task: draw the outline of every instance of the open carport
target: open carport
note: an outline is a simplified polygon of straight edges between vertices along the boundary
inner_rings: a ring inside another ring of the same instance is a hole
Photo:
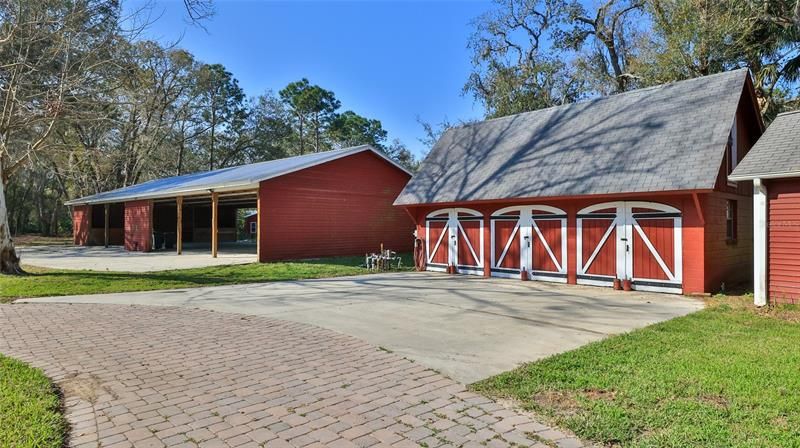
[[[262,262],[361,254],[375,251],[383,245],[397,252],[411,251],[413,224],[404,211],[393,206],[392,202],[410,178],[410,173],[382,152],[368,145],[358,146],[153,180],[68,201],[72,209],[74,245],[83,246],[123,246],[125,250],[137,252],[170,251],[180,255],[188,248],[203,248],[215,258],[233,243],[250,240],[257,253],[257,260]]]
[[[626,293],[592,287],[562,285],[426,273],[388,273],[342,278],[135,293],[30,299],[34,302],[102,303],[177,306],[265,316],[315,325],[357,337],[438,370],[459,381],[468,383],[511,369],[519,364],[576,348],[592,341],[690,313],[703,307],[702,301],[680,296],[638,292]]]

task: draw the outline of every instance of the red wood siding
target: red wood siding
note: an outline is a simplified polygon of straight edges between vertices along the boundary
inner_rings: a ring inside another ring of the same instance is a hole
[[[672,219],[639,219],[638,222],[643,232],[668,269],[675,273],[674,245],[675,227]],[[660,266],[652,253],[637,231],[634,231],[632,248],[633,252],[633,273],[635,278],[641,278],[663,280],[668,280],[668,276]]]
[[[747,287],[752,283],[753,265],[753,213],[751,196],[737,195],[726,193],[715,192],[701,196],[706,223],[705,230],[705,251],[706,265],[705,288],[706,292],[717,292],[721,290],[723,283],[728,288],[740,285]],[[735,200],[737,204],[737,240],[728,240],[726,234],[726,205],[728,200]]]
[[[768,214],[768,292],[771,301],[783,303],[800,303],[800,178],[778,181],[770,181],[767,186],[769,195]]]
[[[477,256],[480,257],[480,246],[481,222],[473,220],[467,221],[459,221],[463,232],[459,228],[459,234],[457,239],[458,249],[458,266],[474,266],[478,265],[478,261],[472,253],[470,249],[470,245]]]
[[[261,199],[261,224],[260,261],[269,261],[343,255],[362,255],[368,252],[377,252],[382,242],[387,249],[398,251],[411,251],[413,247],[413,224],[406,212],[392,204],[409,179],[409,175],[373,153],[366,151],[313,167],[261,182],[259,192]]]
[[[429,247],[431,263],[438,264],[448,264],[448,246],[447,235],[442,236],[444,232],[447,232],[447,223],[442,221],[431,221],[428,225],[429,238],[431,242]],[[439,242],[438,246],[435,245]]]
[[[506,221],[496,220],[494,224],[495,228],[495,262],[500,262],[497,267],[509,269],[520,269],[520,259],[521,253],[519,231],[514,233],[517,221]],[[506,256],[501,260],[500,258],[507,246]],[[509,243],[512,233],[514,239]],[[488,260],[491,264],[491,259]]]
[[[125,202],[124,220],[124,245],[126,250],[149,252],[152,248],[152,202],[147,200],[140,201]]]
[[[608,230],[614,219],[594,219],[584,218],[582,221],[582,259],[585,266],[600,243],[604,235]],[[610,275],[615,276],[617,272],[616,233],[616,229],[613,229],[603,244],[595,258],[589,266],[587,273],[593,275]]]
[[[73,244],[78,245],[85,246],[89,244],[89,238],[91,223],[91,206],[87,205],[83,205],[79,206],[73,206],[72,210],[73,232]]]
[[[532,269],[540,271],[558,272],[557,267],[550,256],[545,247],[545,242],[555,258],[559,263],[562,263],[562,235],[561,220],[534,220],[544,238],[544,242],[538,236],[534,230],[533,241]]]
[[[587,206],[605,202],[624,201],[647,201],[669,205],[681,210],[682,218],[683,272],[683,291],[687,294],[699,294],[713,292],[717,289],[706,287],[706,268],[705,230],[691,194],[654,194],[649,195],[607,195],[595,198],[572,198],[537,200],[517,200],[489,201],[478,203],[453,203],[438,205],[428,205],[409,207],[409,213],[416,219],[418,235],[424,240],[425,236],[425,218],[427,214],[439,209],[455,207],[469,208],[480,212],[486,217],[504,207],[535,204],[553,206],[567,211],[567,283],[576,284],[577,276],[577,231],[576,216],[578,211]],[[484,253],[491,254],[491,238],[488,231],[488,217],[485,223]],[[749,225],[746,217],[740,215],[740,235],[744,235],[752,230],[744,230],[745,225],[752,227],[752,217]],[[719,213],[724,225],[724,210],[712,209],[703,211],[707,219]],[[725,245],[715,256],[725,258],[734,249]],[[731,276],[741,279],[749,278],[752,274],[749,269]],[[606,230],[611,220],[598,220],[598,226]],[[500,237],[496,237],[495,244],[496,258],[502,252],[502,248],[498,248]],[[701,207],[705,207],[707,194],[700,194]],[[560,246],[550,245],[556,255],[560,257]],[[507,254],[512,260],[519,260],[519,252]],[[612,233],[610,240],[613,247],[614,236]],[[612,274],[616,273],[615,267],[612,267]],[[741,204],[743,209],[747,209],[746,204]],[[595,236],[595,241],[599,241],[600,236]],[[672,260],[670,253],[666,259]],[[504,261],[503,266],[511,266]],[[518,265],[518,261],[514,261],[514,266]],[[487,255],[486,264],[490,262]],[[585,241],[590,238],[584,235]],[[584,249],[588,250],[584,241]],[[486,276],[489,271],[485,269]],[[496,227],[500,222],[495,222]]]

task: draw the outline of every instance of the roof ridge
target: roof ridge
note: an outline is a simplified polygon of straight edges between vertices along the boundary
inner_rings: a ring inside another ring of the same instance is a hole
[[[794,110],[782,112],[778,114],[777,115],[776,117],[795,114],[800,113],[800,109],[796,109],[798,110]]]
[[[731,70],[680,80],[667,82],[660,84],[608,95],[597,96],[569,103],[542,108],[499,117],[491,118],[475,122],[454,126],[450,129],[465,128],[484,123],[503,120],[530,114],[540,113],[544,112],[581,104],[588,104],[595,102],[617,98],[625,95],[648,92],[659,89],[693,81],[705,80],[722,76],[730,76],[734,73],[745,71],[750,72],[748,68],[744,67]]]

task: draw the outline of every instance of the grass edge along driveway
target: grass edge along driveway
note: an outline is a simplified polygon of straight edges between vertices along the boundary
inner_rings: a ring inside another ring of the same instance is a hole
[[[39,369],[35,369],[21,362],[0,354],[0,423],[0,446],[5,447],[34,448],[59,448],[63,446],[68,426],[61,412],[61,402],[57,391],[50,381]]]
[[[682,317],[593,343],[578,349],[529,364],[472,385],[473,390],[498,398],[510,399],[524,408],[541,414],[585,439],[606,445],[632,447],[795,447],[800,445],[800,333],[800,308],[787,307],[759,311],[746,304],[751,298],[711,299],[707,309]]]
[[[361,266],[364,262],[364,257],[338,257],[269,263],[257,263],[138,273],[126,272],[46,269],[27,266],[28,275],[18,276],[0,275],[0,303],[20,298],[143,291],[266,282],[323,278],[367,274],[372,272]],[[409,254],[403,254],[403,270],[413,269],[413,264]]]

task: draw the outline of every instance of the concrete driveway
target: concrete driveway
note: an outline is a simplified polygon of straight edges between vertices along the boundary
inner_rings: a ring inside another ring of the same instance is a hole
[[[30,299],[36,303],[47,302],[136,304],[188,307],[265,316],[315,325],[357,337],[438,370],[463,383],[469,383],[513,368],[519,364],[573,349],[599,339],[693,312],[702,308],[701,301],[680,296],[635,292],[617,292],[610,289],[426,273],[390,273],[354,277],[150,292]]]
[[[19,248],[22,264],[55,269],[77,269],[103,271],[145,272],[206,267],[224,265],[253,263],[257,261],[255,245],[243,243],[222,243],[217,259],[212,257],[209,249],[200,245],[187,244],[182,255],[178,255],[172,250],[159,251],[147,253],[126,251],[122,246],[112,246],[107,248],[100,246],[32,246]]]

